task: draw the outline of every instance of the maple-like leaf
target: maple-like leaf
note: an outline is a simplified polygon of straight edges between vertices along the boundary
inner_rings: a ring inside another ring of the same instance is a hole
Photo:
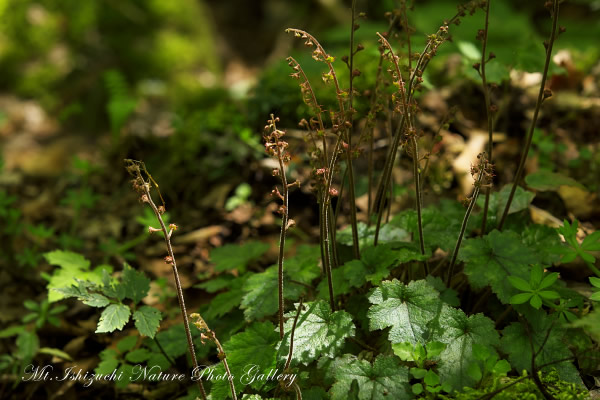
[[[373,305],[369,308],[368,315],[370,322],[370,330],[383,329],[390,327],[389,340],[393,343],[409,342],[413,344],[418,342],[423,343],[427,340],[429,333],[428,326],[435,316],[441,309],[442,303],[436,290],[424,280],[413,281],[406,285],[395,279],[394,280],[381,282],[381,286],[372,290],[369,295],[369,300]]]

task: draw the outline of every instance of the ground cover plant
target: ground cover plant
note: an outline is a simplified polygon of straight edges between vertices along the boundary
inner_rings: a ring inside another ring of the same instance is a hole
[[[598,214],[582,203],[597,201],[597,182],[586,173],[568,174],[582,165],[552,159],[567,152],[544,142],[542,130],[555,131],[568,116],[554,122],[563,71],[554,61],[559,44],[570,32],[561,25],[563,1],[553,0],[537,4],[545,40],[526,44],[531,51],[520,54],[493,47],[495,9],[506,10],[499,0],[475,0],[453,7],[431,34],[418,30],[418,2],[401,1],[390,7],[386,23],[370,33],[367,17],[352,0],[343,44],[330,52],[318,36],[301,28],[288,27],[287,35],[304,47],[287,58],[286,88],[295,92],[296,107],[272,107],[266,115],[261,144],[249,135],[225,135],[244,144],[239,171],[249,163],[267,177],[259,184],[236,181],[203,201],[220,203],[242,240],[228,240],[223,226],[190,226],[195,218],[187,217],[185,188],[194,184],[169,182],[170,177],[186,177],[197,149],[226,154],[227,143],[186,137],[190,128],[212,126],[210,121],[192,119],[171,142],[158,142],[159,155],[141,160],[124,133],[138,103],[122,72],[110,68],[104,75],[110,133],[105,157],[127,173],[129,178],[111,179],[115,165],[101,172],[77,157],[71,187],[59,203],[71,211],[60,236],[48,227],[23,221],[15,197],[0,190],[4,260],[32,274],[45,262],[35,287],[42,295],[22,303],[27,312],[0,332],[5,353],[0,356],[2,392],[9,397],[76,394],[81,397],[216,399],[516,399],[587,399],[597,395],[600,376],[600,287]],[[110,237],[111,230],[88,226],[85,219],[112,190],[119,199],[128,199],[124,219],[133,223],[120,226],[127,240]],[[462,55],[452,72],[468,81],[460,107],[432,114],[452,60],[445,49],[455,45]],[[227,105],[210,105],[215,123],[242,124]],[[538,73],[528,90],[510,93],[520,69]],[[101,242],[91,250],[76,236],[83,228],[100,232]],[[573,159],[597,168],[593,141]],[[467,142],[459,156],[450,152],[455,129],[462,129]],[[524,97],[530,112],[514,117],[513,97]],[[64,326],[72,340],[47,340],[47,335]],[[206,181],[222,184],[224,172],[211,171]],[[462,187],[462,196],[446,195],[452,185]],[[498,126],[518,138],[499,139]],[[466,160],[469,169],[455,165],[453,158]],[[551,207],[561,219],[535,205]],[[227,158],[221,166],[226,169],[235,161]],[[172,148],[179,153],[164,161]],[[469,109],[478,118],[468,122]],[[181,196],[168,193],[183,187]]]

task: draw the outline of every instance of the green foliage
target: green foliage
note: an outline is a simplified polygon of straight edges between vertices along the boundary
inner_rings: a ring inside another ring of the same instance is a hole
[[[568,335],[567,330],[560,326],[556,319],[542,311],[530,309],[523,311],[527,321],[522,323],[514,322],[502,330],[502,337],[500,343],[500,349],[507,354],[511,365],[518,371],[527,370],[531,372],[532,354],[536,354],[535,359],[536,366],[551,364],[541,370],[546,371],[550,370],[550,366],[559,372],[561,379],[574,383],[581,384],[581,379],[577,370],[569,360],[572,355],[566,343]]]
[[[104,79],[106,90],[108,93],[108,101],[106,106],[114,139],[118,139],[124,125],[135,109],[137,105],[137,100],[130,94],[130,90],[124,76],[118,70],[109,70],[104,73]]]
[[[275,369],[276,353],[276,345],[279,339],[279,336],[274,327],[270,322],[258,322],[249,326],[244,332],[234,335],[223,345],[231,371],[237,394],[242,392],[247,384],[255,389],[259,389],[265,382],[259,379],[252,381],[253,373],[266,373],[271,369]],[[223,399],[231,396],[229,385],[227,380],[216,380],[211,391],[212,397]],[[218,375],[223,375],[226,371],[221,363],[214,369],[214,373]],[[254,367],[254,369],[248,369]]]
[[[589,278],[591,284],[597,289],[590,297],[590,300],[599,301],[600,301],[600,278],[592,277]]]
[[[344,311],[331,311],[330,305],[323,301],[317,301],[304,304],[298,320],[294,337],[294,347],[293,360],[306,365],[319,358],[325,356],[331,358],[335,357],[343,347],[345,339],[354,335],[355,329],[351,315]],[[286,315],[291,318],[286,323],[285,328],[286,332],[284,336],[282,348],[279,354],[287,355],[292,324],[296,313],[290,313]]]
[[[560,294],[552,290],[543,290],[552,286],[557,280],[559,274],[555,272],[544,276],[544,272],[542,267],[538,265],[534,265],[531,270],[530,280],[528,281],[516,276],[509,276],[508,279],[513,286],[523,292],[513,296],[510,300],[510,304],[521,304],[529,301],[530,305],[536,309],[540,308],[542,304],[542,300],[554,300],[560,298]]]
[[[57,250],[43,254],[50,265],[56,265],[60,268],[54,270],[52,274],[44,274],[42,275],[48,282],[47,286],[48,290],[48,301],[51,303],[67,297],[57,289],[68,287],[73,285],[77,285],[77,279],[94,283],[100,284],[102,280],[102,275],[104,271],[111,272],[112,268],[109,266],[99,266],[90,271],[90,262],[81,255],[73,252],[60,250]]]
[[[530,188],[541,191],[558,190],[562,186],[573,186],[582,189],[585,187],[575,180],[569,177],[559,173],[554,173],[547,170],[541,170],[530,174],[525,177],[525,181]]]
[[[516,290],[507,279],[510,275],[524,279],[529,278],[529,265],[538,261],[538,257],[524,246],[518,234],[511,231],[500,232],[495,230],[484,236],[465,240],[458,257],[465,262],[465,272],[468,276],[470,282],[474,289],[480,289],[489,285],[493,291],[504,304],[509,303],[511,297],[516,294]]]
[[[259,258],[269,249],[269,244],[255,241],[253,242],[249,242],[242,245],[235,245],[231,244],[213,249],[210,254],[211,261],[215,264],[215,271],[229,271],[237,269],[240,272],[244,272],[247,266],[250,262]]]
[[[357,382],[358,393],[354,393],[357,399],[379,399],[381,400],[390,398],[399,399],[409,399],[413,397],[410,394],[408,382],[409,383],[408,368],[401,365],[398,358],[380,355],[371,363],[365,360],[358,359],[354,358],[350,361],[339,366],[335,373],[336,381],[330,391],[331,399],[347,399],[354,388],[353,382]]]
[[[600,231],[597,231],[585,237],[582,243],[580,244],[577,239],[578,221],[576,220],[571,224],[565,219],[562,227],[557,228],[558,233],[562,234],[568,246],[561,249],[562,261],[564,263],[568,263],[574,261],[577,257],[581,257],[586,263],[592,264],[595,262],[595,258],[591,252],[600,251]]]
[[[428,339],[429,325],[442,306],[437,292],[424,281],[412,281],[407,286],[396,280],[382,282],[380,287],[373,289],[369,295],[369,302],[373,304],[369,309],[368,315],[370,323],[370,330],[383,329],[391,326],[388,337],[392,343],[408,342],[413,344],[419,342],[423,343]]]
[[[87,305],[99,308],[107,307],[102,311],[97,328],[96,333],[109,333],[123,328],[129,321],[132,314],[136,327],[141,335],[153,338],[158,330],[160,321],[162,317],[160,311],[150,306],[142,306],[136,309],[136,305],[147,296],[150,288],[150,280],[141,272],[137,271],[125,264],[123,273],[119,280],[113,280],[105,270],[100,284],[95,281],[75,279],[75,283],[67,282],[66,286],[52,288],[64,298],[75,297]],[[82,257],[74,253],[61,254],[69,262],[62,260],[63,265],[69,263],[73,264],[75,260],[80,263],[87,263],[89,268],[89,262]],[[129,306],[122,302],[127,298],[133,302]]]
[[[25,323],[35,321],[35,326],[38,330],[45,325],[46,321],[55,326],[59,326],[60,322],[56,315],[61,313],[67,309],[67,306],[63,305],[54,306],[50,307],[50,303],[46,298],[39,303],[32,300],[27,300],[23,303],[25,307],[32,312],[26,315],[21,319]]]

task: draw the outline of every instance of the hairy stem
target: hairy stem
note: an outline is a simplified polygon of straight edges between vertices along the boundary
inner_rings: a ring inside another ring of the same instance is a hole
[[[346,119],[349,124],[346,132],[347,138],[346,159],[349,184],[350,217],[351,221],[353,246],[353,254],[356,259],[360,259],[360,253],[358,233],[357,223],[356,202],[355,186],[352,159],[352,146],[353,118],[354,112],[353,103],[354,57],[355,52],[354,47],[355,16],[356,4],[356,0],[352,0],[351,13],[351,24],[350,45],[349,64],[350,74],[349,83],[348,102],[349,108]]]
[[[484,175],[483,171],[480,171],[478,178],[475,184],[475,188],[470,201],[464,217],[462,222],[460,231],[452,256],[449,268],[448,273],[446,284],[449,289],[458,253],[468,224],[469,218],[476,203],[480,190],[482,179]]]
[[[168,254],[174,277],[178,297],[179,305],[183,319],[185,332],[188,345],[188,349],[191,357],[194,370],[198,371],[199,368],[195,352],[193,340],[189,325],[189,320],[187,314],[183,292],[179,276],[175,258],[170,240],[172,232],[168,231],[163,220],[162,215],[152,198],[150,191],[150,185],[143,180],[139,167],[137,165],[137,177],[143,182],[142,187],[145,193],[143,200],[150,205],[160,225],[166,243]],[[197,384],[203,399],[207,399],[206,392],[200,379],[198,379]]]
[[[487,156],[490,163],[492,163],[493,137],[493,117],[491,113],[491,106],[490,95],[487,83],[486,68],[486,56],[489,22],[489,13],[491,0],[487,0],[485,7],[485,22],[482,41],[482,55],[480,65],[480,73],[482,81],[482,85],[486,110],[488,137]],[[483,217],[481,231],[481,235],[485,235],[489,205],[491,188],[486,186],[485,193],[485,202],[483,210]]]
[[[292,359],[293,355],[293,346],[294,336],[299,316],[302,309],[303,303],[303,298],[301,298],[297,310],[293,323],[290,336],[290,345],[287,359],[284,368],[284,372],[288,370],[291,364]]]
[[[526,140],[526,142],[514,180],[508,199],[498,226],[498,230],[502,230],[504,224],[517,187],[522,177],[525,164],[531,144],[540,109],[545,97],[545,84],[547,79],[548,71],[551,60],[552,50],[556,35],[559,10],[559,0],[553,0],[552,19],[552,27],[551,34],[546,46],[546,54],[545,61],[540,88],[533,117]]]

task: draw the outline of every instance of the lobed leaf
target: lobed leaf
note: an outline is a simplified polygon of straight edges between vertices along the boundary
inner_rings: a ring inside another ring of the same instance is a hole
[[[465,240],[457,257],[466,263],[464,271],[474,289],[480,289],[486,286],[491,286],[492,290],[504,304],[509,303],[511,297],[518,293],[507,277],[513,276],[524,280],[530,278],[529,265],[538,261],[536,255],[523,245],[518,235],[514,232],[494,230],[485,236]]]
[[[407,286],[395,279],[382,282],[381,286],[372,290],[369,294],[369,300],[373,305],[369,308],[368,315],[370,322],[370,331],[391,327],[388,338],[393,343],[409,342],[413,344],[426,342],[429,336],[428,329],[429,324],[442,307],[442,303],[436,290],[424,280],[412,281]]]
[[[408,368],[400,364],[399,358],[394,357],[379,355],[372,364],[366,360],[354,359],[350,362],[341,364],[335,372],[336,381],[329,392],[332,400],[344,400],[348,399],[354,382],[358,387],[358,394],[357,398],[360,400],[386,400],[391,398],[400,400],[413,398],[410,387],[409,380]]]
[[[332,358],[341,350],[346,338],[353,336],[356,331],[350,315],[344,311],[332,312],[329,304],[323,300],[304,304],[298,320],[294,337],[294,349],[293,360],[306,365],[320,357],[324,356]],[[286,314],[289,318],[285,326],[286,333],[279,353],[287,355],[289,347],[289,337],[296,312]]]

